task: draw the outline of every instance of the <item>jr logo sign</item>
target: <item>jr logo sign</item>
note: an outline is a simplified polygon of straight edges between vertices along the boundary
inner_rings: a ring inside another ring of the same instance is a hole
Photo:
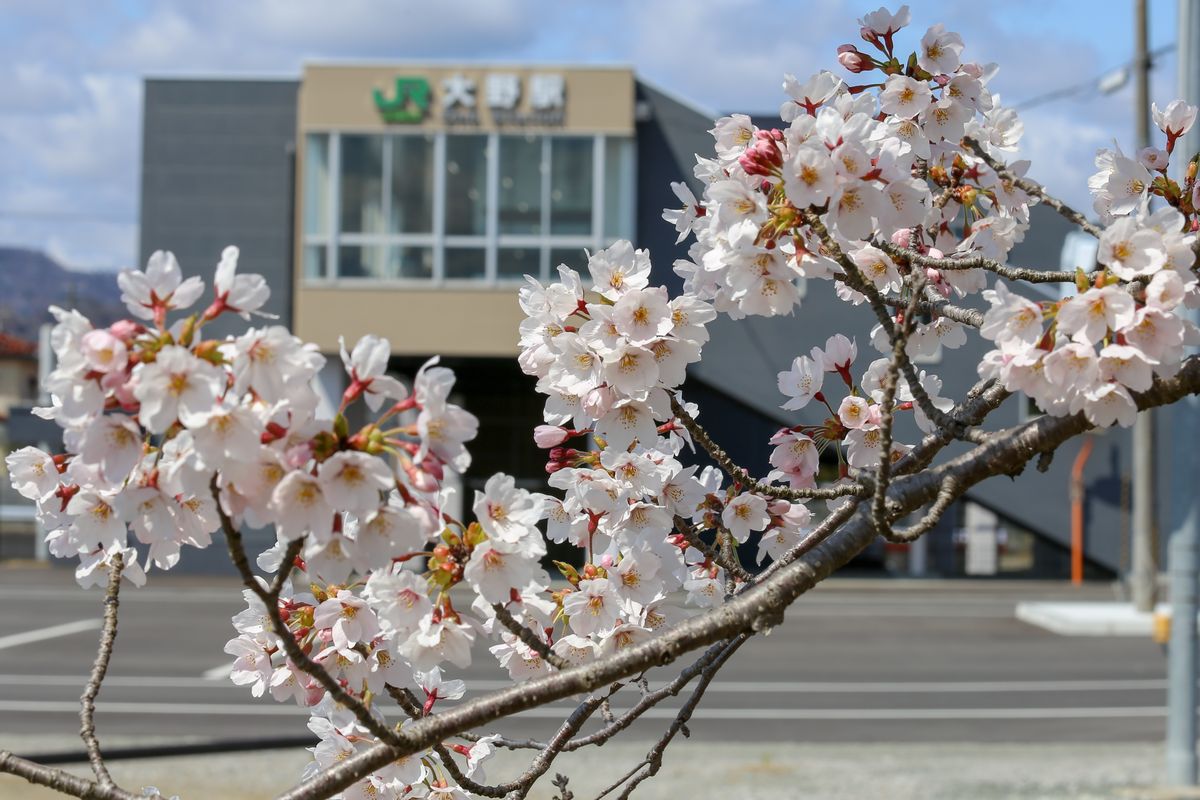
[[[387,98],[381,89],[374,90],[374,99],[377,109],[386,123],[418,123],[424,120],[429,112],[431,101],[431,91],[428,81],[422,77],[396,77],[393,98]]]

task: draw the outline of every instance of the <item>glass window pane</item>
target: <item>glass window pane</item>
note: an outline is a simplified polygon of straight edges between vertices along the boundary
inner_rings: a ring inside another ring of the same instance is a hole
[[[605,145],[604,235],[607,240],[634,238],[635,198],[634,143],[629,138],[606,138]]]
[[[558,248],[550,250],[549,275],[551,280],[558,280],[557,266],[564,264],[586,275],[587,261],[587,255],[583,248]]]
[[[444,253],[444,276],[448,279],[484,279],[486,272],[486,251],[482,248],[447,248]]]
[[[341,142],[341,231],[355,233],[376,233],[383,231],[382,208],[382,182],[383,178],[382,137],[361,135],[342,135]]]
[[[431,247],[411,246],[390,247],[390,259],[388,277],[429,280],[433,278],[433,252]]]
[[[450,235],[486,235],[487,137],[474,135],[448,135],[446,139],[445,222],[445,232]]]
[[[382,278],[387,276],[386,271],[387,248],[376,245],[341,245],[338,250],[338,277],[345,278]]]
[[[499,229],[500,233],[541,234],[542,187],[542,138],[533,136],[504,136],[499,138]]]
[[[577,137],[573,138],[559,138],[552,140],[551,197],[551,234],[592,235],[593,157],[593,139]]]
[[[513,248],[503,247],[498,249],[497,272],[498,279],[520,279],[525,275],[540,277],[540,248],[533,247],[521,248]]]
[[[305,278],[322,278],[326,277],[326,266],[327,246],[322,244],[316,245],[307,245],[304,249],[304,256],[303,273]]]
[[[304,172],[304,233],[322,235],[328,233],[329,223],[329,180],[329,137],[325,134],[308,134],[305,141]]]
[[[390,231],[400,233],[432,233],[434,164],[433,136],[394,136],[392,143],[391,208]]]

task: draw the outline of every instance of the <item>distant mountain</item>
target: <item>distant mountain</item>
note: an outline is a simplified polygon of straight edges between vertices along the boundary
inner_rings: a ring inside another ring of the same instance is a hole
[[[83,272],[70,270],[40,251],[13,247],[0,247],[0,331],[27,339],[36,341],[39,327],[42,323],[54,321],[46,309],[51,305],[77,309],[97,326],[108,325],[125,314],[114,272]]]

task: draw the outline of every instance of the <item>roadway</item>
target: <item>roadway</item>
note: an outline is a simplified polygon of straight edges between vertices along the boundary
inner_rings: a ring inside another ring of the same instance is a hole
[[[832,580],[801,600],[778,628],[749,642],[720,673],[689,728],[696,739],[750,742],[1160,742],[1165,724],[1165,658],[1160,647],[1140,638],[1062,638],[1015,620],[1013,612],[1017,600],[1074,597],[1112,599],[1109,587],[1093,586],[1076,591],[1057,583],[894,583],[885,581]],[[243,607],[237,583],[227,578],[155,575],[146,589],[122,591],[120,627],[116,650],[98,705],[98,732],[114,741],[173,741],[304,735],[305,711],[253,697],[221,676],[230,616]],[[93,657],[98,631],[99,591],[80,591],[64,570],[0,567],[0,745],[19,743],[21,737],[69,744],[77,728],[78,698]],[[524,736],[547,736],[569,706],[561,704],[508,721],[497,730]],[[464,678],[479,691],[509,684],[482,648]],[[660,730],[683,698],[656,710],[630,734],[646,738]],[[616,711],[637,700],[632,687],[613,701]],[[664,668],[650,682],[671,677]]]

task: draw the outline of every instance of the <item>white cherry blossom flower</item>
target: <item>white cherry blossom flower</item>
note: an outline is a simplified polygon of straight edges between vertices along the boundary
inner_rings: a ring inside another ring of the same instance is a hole
[[[569,594],[563,599],[563,611],[568,616],[571,631],[581,636],[606,633],[616,624],[619,614],[619,598],[610,580],[605,577],[579,581],[578,590]]]
[[[4,458],[13,488],[23,497],[33,500],[38,500],[54,492],[59,484],[59,473],[50,455],[35,447],[27,446],[14,451]]]
[[[767,501],[763,497],[750,493],[742,493],[727,503],[721,514],[722,524],[739,543],[744,542],[749,538],[751,531],[762,531],[768,526]]]
[[[121,298],[131,313],[138,318],[154,321],[161,326],[168,311],[187,308],[193,304],[203,292],[204,284],[197,276],[184,280],[179,266],[173,253],[156,250],[149,258],[144,272],[126,269],[119,272],[117,280],[122,292]]]
[[[390,344],[386,338],[369,335],[361,338],[356,344],[352,352],[347,352],[344,340],[339,337],[339,343],[341,358],[352,382],[345,395],[351,399],[359,394],[363,394],[369,408],[373,411],[379,410],[385,399],[402,400],[407,397],[408,391],[399,380],[385,374],[390,356]]]
[[[301,470],[294,470],[283,477],[273,490],[269,506],[279,535],[288,540],[294,540],[308,533],[321,540],[327,540],[331,531],[331,522],[334,511],[324,494],[321,483],[316,478]]]
[[[134,375],[136,381],[133,392],[140,404],[138,418],[143,427],[152,433],[163,433],[178,420],[187,428],[196,428],[205,425],[213,413],[214,402],[225,389],[225,376],[219,368],[196,357],[185,348],[173,345],[161,348],[153,362],[140,364],[135,368]]]
[[[321,463],[318,473],[318,480],[325,499],[334,509],[358,512],[371,512],[379,506],[381,492],[386,492],[395,487],[395,476],[382,459],[361,452],[351,451],[340,451]]]
[[[227,309],[238,314],[244,319],[249,320],[252,312],[256,312],[261,316],[271,316],[258,311],[269,299],[270,291],[262,275],[252,274],[237,275],[239,248],[230,245],[223,250],[216,271],[214,282],[217,309]]]

